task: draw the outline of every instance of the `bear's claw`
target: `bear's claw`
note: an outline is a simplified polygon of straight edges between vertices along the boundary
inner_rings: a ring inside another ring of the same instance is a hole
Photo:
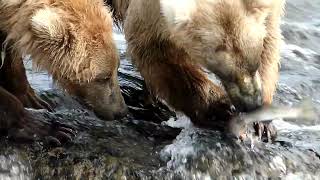
[[[259,138],[260,139],[264,142],[274,142],[276,138],[277,134],[277,132],[275,127],[271,122],[258,122],[254,123],[254,129],[256,134]]]
[[[22,95],[16,95],[16,96],[23,104],[26,107],[37,109],[46,109],[51,112],[53,112],[53,109],[49,103],[48,103],[42,99],[36,94],[32,91],[34,90],[30,88],[26,94]]]
[[[19,141],[26,142],[39,140],[52,145],[55,146],[60,146],[65,143],[70,142],[71,142],[74,137],[75,137],[77,132],[76,132],[74,127],[55,121],[51,122],[46,122],[36,118],[31,118],[29,117],[26,121],[24,118],[24,122],[19,122],[22,123],[19,128],[11,128],[8,133],[10,139],[12,139],[16,141]]]

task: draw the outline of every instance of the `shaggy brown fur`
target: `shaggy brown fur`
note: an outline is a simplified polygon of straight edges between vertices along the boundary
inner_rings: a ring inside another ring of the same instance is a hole
[[[135,0],[130,2],[126,0],[108,0],[108,4],[114,7],[115,13],[120,20],[124,20],[124,30],[126,39],[128,43],[128,50],[140,72],[145,79],[148,86],[154,95],[164,99],[172,106],[188,115],[194,122],[207,124],[209,115],[219,107],[226,107],[231,101],[238,109],[247,111],[254,109],[262,104],[269,105],[272,101],[278,77],[279,53],[281,37],[279,24],[284,5],[284,0],[277,1],[245,0],[204,0],[200,1],[192,0]],[[221,81],[225,90],[220,86],[216,85],[209,81],[206,74],[201,70],[200,66],[206,68],[217,75]]]
[[[127,9],[130,3],[130,0],[105,0],[105,2],[110,8],[112,12],[114,20],[120,29],[124,21]]]
[[[40,108],[47,107],[47,104],[40,100],[35,94],[27,81],[22,61],[22,57],[26,55],[30,55],[36,67],[47,70],[59,84],[70,93],[85,101],[96,113],[106,119],[112,119],[126,115],[126,106],[120,92],[117,76],[117,69],[119,65],[119,58],[115,44],[112,37],[112,19],[108,9],[104,4],[102,0],[0,0],[0,32],[2,36],[1,44],[4,46],[1,50],[5,52],[5,57],[0,70],[0,94],[1,98],[0,107],[0,128],[13,128],[3,124],[9,124],[16,127],[18,126],[26,129],[26,131],[32,131],[41,135],[45,134],[42,130],[47,128],[34,129],[30,127],[37,122],[21,106]],[[6,116],[4,109],[9,112],[17,111],[22,112],[11,116],[10,113]],[[18,110],[10,109],[15,102]],[[19,123],[12,123],[7,121],[15,121]]]
[[[17,140],[34,140],[34,138],[40,138],[48,136],[51,136],[51,140],[57,145],[59,145],[66,140],[72,138],[73,130],[65,126],[62,126],[45,123],[39,119],[30,114],[24,107],[41,108],[51,109],[49,105],[38,97],[28,83],[21,56],[18,58],[12,55],[10,50],[2,49],[6,54],[1,66],[0,71],[0,129],[1,135],[7,131],[9,136]],[[5,36],[0,33],[0,42],[4,41]],[[34,136],[35,133],[39,136]]]
[[[14,5],[0,5],[1,9],[1,19],[0,26],[2,30],[7,33],[7,41],[14,41],[13,48],[19,50],[19,55],[31,54],[36,65],[47,70],[57,78],[65,78],[74,81],[82,81],[80,82],[90,81],[99,75],[103,78],[109,78],[113,70],[117,65],[117,61],[104,59],[118,59],[115,50],[115,46],[112,41],[112,20],[107,11],[99,0],[95,1],[85,0],[67,0],[45,1],[23,1]]]
[[[50,110],[51,110],[51,107],[37,96],[31,87],[28,81],[22,59],[22,57],[13,56],[11,53],[13,51],[7,50],[5,56],[2,66],[0,69],[0,86],[1,86],[12,94],[19,99],[24,106],[30,108],[42,109],[43,108]],[[14,58],[18,58],[19,59],[14,59]]]
[[[189,116],[196,124],[205,126],[212,125],[221,125],[221,121],[214,121],[212,117],[223,118],[230,116],[229,107],[233,104],[240,110],[248,111],[258,107],[263,103],[270,105],[275,88],[278,75],[279,53],[279,46],[281,38],[279,24],[284,1],[238,0],[111,0],[107,0],[107,4],[113,9],[113,14],[116,21],[123,21],[125,36],[128,43],[128,51],[145,80],[148,87],[152,94],[167,101],[169,105]],[[105,97],[114,96],[118,97],[119,88],[114,86],[116,79],[116,70],[118,58],[111,35],[111,19],[99,0],[44,0],[40,1],[10,0],[0,0],[0,28],[8,34],[6,42],[13,42],[14,49],[19,49],[18,55],[31,54],[37,65],[48,70],[65,88],[81,97],[85,97],[95,103],[100,99],[96,92],[103,89],[99,83],[102,79],[108,79],[111,84],[107,93],[102,93]],[[210,81],[202,68],[206,68],[217,75],[223,86],[217,85]],[[121,104],[122,97],[114,99]],[[84,82],[93,82],[97,84],[89,84]],[[101,103],[96,106],[101,107]]]
[[[5,45],[10,46],[12,56],[19,57],[30,54],[36,67],[47,70],[61,86],[71,93],[78,96],[86,102],[99,115],[107,119],[112,119],[117,116],[125,115],[126,109],[124,101],[121,95],[117,78],[117,70],[119,63],[119,58],[115,44],[112,37],[112,19],[108,9],[104,5],[102,0],[33,0],[29,1],[23,0],[0,0],[0,30],[6,34]],[[76,93],[75,87],[85,93]],[[83,88],[91,89],[84,92]],[[71,89],[68,83],[73,85]]]

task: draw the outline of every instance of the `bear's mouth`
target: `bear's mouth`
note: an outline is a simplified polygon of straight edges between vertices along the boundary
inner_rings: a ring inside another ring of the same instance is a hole
[[[262,106],[262,94],[263,94],[261,86],[261,82],[259,73],[255,73],[257,74],[252,78],[247,78],[242,82],[243,81],[234,82],[229,80],[224,80],[204,67],[203,71],[207,73],[209,79],[216,84],[220,85],[221,88],[225,91],[232,103],[236,108],[237,111],[242,112],[248,112],[253,111]]]
[[[263,105],[262,102],[262,89],[258,86],[253,83],[248,86],[245,86],[239,85],[235,83],[224,83],[225,88],[228,95],[233,105],[236,107],[237,111],[244,112],[249,112],[255,110]]]

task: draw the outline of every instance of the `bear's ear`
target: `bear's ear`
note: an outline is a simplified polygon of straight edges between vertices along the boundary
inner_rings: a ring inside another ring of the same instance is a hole
[[[31,28],[35,36],[38,38],[49,41],[58,41],[63,39],[65,32],[65,27],[62,18],[54,8],[45,7],[45,8],[39,10],[35,12],[31,19]]]
[[[196,1],[198,0],[160,0],[160,2],[161,12],[168,22],[170,24],[178,24],[186,22],[191,19],[191,17],[193,13],[196,9]]]

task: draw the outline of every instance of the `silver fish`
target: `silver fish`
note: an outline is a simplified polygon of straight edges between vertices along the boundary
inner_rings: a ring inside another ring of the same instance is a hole
[[[316,120],[317,116],[317,115],[313,106],[311,100],[304,100],[301,104],[295,107],[281,106],[275,106],[263,107],[255,111],[247,113],[240,113],[239,115],[232,118],[228,125],[229,131],[234,135],[238,137],[242,134],[246,132],[247,126],[249,124],[251,124],[255,122],[259,122],[268,121],[281,118],[281,119],[288,120],[297,120],[302,121],[300,120],[311,122],[309,121]]]

